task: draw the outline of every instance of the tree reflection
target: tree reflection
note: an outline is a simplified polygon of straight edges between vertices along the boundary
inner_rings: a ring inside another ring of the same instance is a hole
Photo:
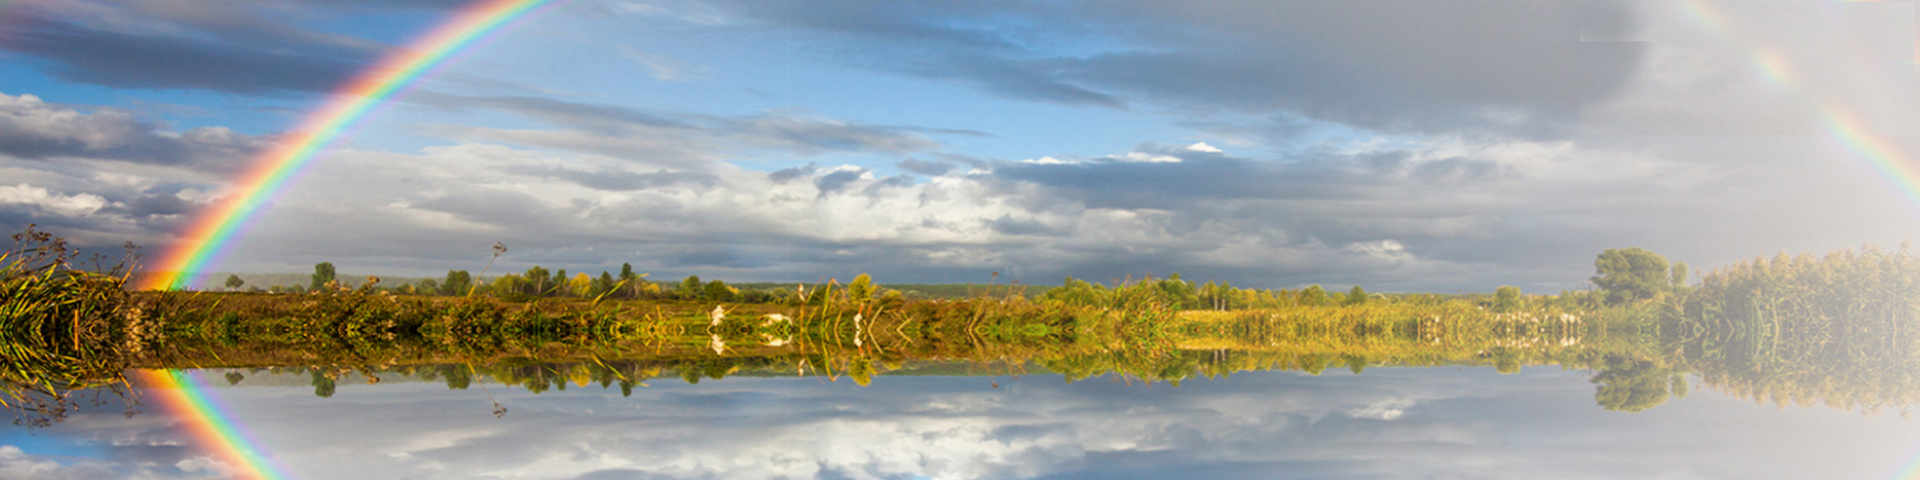
[[[1600,406],[1611,411],[1639,412],[1664,403],[1670,398],[1685,396],[1687,391],[1684,374],[1671,367],[1663,366],[1652,360],[1632,358],[1624,355],[1610,354],[1605,356],[1599,372],[1590,379],[1597,384],[1595,399]]]

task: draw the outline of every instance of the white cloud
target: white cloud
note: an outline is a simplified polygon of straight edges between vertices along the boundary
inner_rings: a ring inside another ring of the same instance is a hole
[[[17,447],[9,445],[0,445],[0,473],[4,473],[4,478],[19,479],[30,479],[55,478],[52,473],[61,469],[61,464],[48,460],[37,460],[29,457]]]
[[[1222,153],[1224,152],[1220,149],[1204,142],[1198,142],[1184,147],[1184,149],[1191,151],[1209,153]]]
[[[1158,163],[1179,163],[1183,159],[1169,155],[1145,153],[1145,152],[1134,151],[1116,156],[1106,157],[1116,161],[1125,162]]]
[[[1368,419],[1388,421],[1399,419],[1407,413],[1407,409],[1415,405],[1412,400],[1404,399],[1391,399],[1347,410],[1343,412],[1350,417]]]
[[[55,214],[71,217],[85,216],[95,213],[107,205],[107,200],[97,195],[84,193],[69,195],[55,194],[46,189],[22,183],[14,186],[0,185],[0,204],[30,205]]]
[[[137,467],[133,468],[134,472],[118,471],[107,462],[87,459],[72,463],[62,463],[53,458],[30,454],[13,445],[0,445],[0,477],[9,480],[104,480],[134,478],[143,479],[154,479],[172,477]]]
[[[220,127],[202,127],[183,132],[166,131],[126,111],[103,108],[90,112],[48,103],[32,94],[10,95],[0,92],[0,158],[43,159],[86,158],[163,165],[199,166],[212,171],[223,171],[261,145],[260,140]]]
[[[1414,256],[1411,252],[1407,252],[1405,246],[1394,240],[1389,239],[1369,242],[1357,242],[1346,245],[1343,250],[1368,256],[1383,260],[1399,262],[1413,260]]]

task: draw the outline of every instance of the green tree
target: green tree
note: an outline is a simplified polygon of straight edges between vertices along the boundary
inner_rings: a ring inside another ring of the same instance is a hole
[[[506,274],[495,279],[492,283],[492,290],[496,296],[507,296],[518,293],[521,294],[531,289],[528,285],[532,283],[520,275],[512,274]]]
[[[858,385],[864,387],[870,385],[873,376],[877,374],[878,372],[871,359],[863,358],[858,358],[849,362],[847,374]]]
[[[1297,357],[1296,361],[1302,370],[1312,375],[1318,376],[1326,369],[1331,362],[1330,358],[1324,354],[1308,354]]]
[[[1599,372],[1590,381],[1596,384],[1595,401],[1605,409],[1611,411],[1639,412],[1661,404],[1674,396],[1685,396],[1687,387],[1683,376],[1670,367],[1661,367],[1652,361],[1635,359],[1616,354],[1608,354]]]
[[[1492,306],[1494,311],[1500,313],[1512,312],[1521,309],[1523,299],[1521,290],[1517,287],[1511,286],[1499,286],[1496,290]]]
[[[1609,249],[1600,254],[1595,262],[1596,275],[1590,280],[1604,292],[1609,304],[1621,304],[1652,298],[1673,288],[1674,277],[1669,262],[1665,257],[1637,247],[1621,249]]]
[[[1344,300],[1344,304],[1348,306],[1365,305],[1369,299],[1368,295],[1361,286],[1356,285],[1349,290]]]
[[[336,272],[334,265],[328,262],[322,262],[315,265],[315,273],[312,274],[309,290],[314,291],[319,291],[329,283],[335,281]]]
[[[419,281],[416,286],[417,292],[423,295],[435,295],[441,293],[439,282],[431,278],[426,278]]]
[[[541,295],[545,293],[551,284],[551,274],[549,270],[536,265],[531,267],[521,275],[520,287],[524,293],[536,295]]]
[[[1199,301],[1194,286],[1190,283],[1183,280],[1178,273],[1173,273],[1165,280],[1159,281],[1158,285],[1172,303],[1183,308],[1192,308]]]
[[[643,292],[642,279],[648,274],[636,274],[629,263],[623,263],[618,276],[616,277],[618,281],[623,282],[622,287],[625,291],[624,295],[630,298],[637,298],[642,290]]]
[[[1302,290],[1299,295],[1299,303],[1304,306],[1321,306],[1327,304],[1329,300],[1328,296],[1324,289],[1318,284],[1314,284]]]
[[[585,272],[581,272],[576,274],[566,282],[566,290],[568,295],[575,296],[589,296],[593,292],[596,280]]]
[[[679,286],[676,294],[687,299],[698,299],[704,286],[698,275],[693,275],[686,278]]]
[[[246,282],[236,275],[231,274],[224,283],[229,291],[237,290],[246,283]]]
[[[705,284],[701,297],[708,300],[717,301],[731,301],[735,295],[736,290],[728,286],[723,281],[715,280]]]
[[[472,371],[462,366],[442,366],[440,372],[449,390],[465,390],[469,388],[472,380]]]
[[[319,397],[326,398],[330,397],[336,392],[336,383],[334,379],[318,370],[310,370],[311,381],[310,383],[315,389],[315,395]]]
[[[875,288],[868,274],[862,273],[854,278],[854,280],[848,284],[847,293],[852,300],[858,302],[865,302],[871,300],[876,292]]]
[[[1497,372],[1501,374],[1510,374],[1520,372],[1522,365],[1521,352],[1516,349],[1505,347],[1495,347],[1489,352],[1493,359]]]
[[[617,282],[609,272],[603,271],[601,275],[596,279],[590,293],[591,296],[598,297],[612,293]]]
[[[464,270],[450,270],[446,276],[444,281],[440,286],[440,290],[443,295],[455,296],[468,294],[473,287],[472,278],[469,272]]]
[[[1049,289],[1040,295],[1039,300],[1077,306],[1107,306],[1109,302],[1110,292],[1102,285],[1095,284],[1067,276],[1060,287]]]
[[[1357,375],[1362,373],[1371,363],[1365,355],[1359,354],[1346,354],[1341,356],[1342,361],[1349,369],[1352,373]]]

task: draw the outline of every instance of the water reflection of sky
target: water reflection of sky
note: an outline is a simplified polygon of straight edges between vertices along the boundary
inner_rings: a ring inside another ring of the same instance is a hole
[[[693,385],[662,378],[622,399],[618,389],[580,388],[536,394],[494,385],[491,392],[512,410],[497,420],[480,388],[453,392],[433,383],[344,384],[332,398],[314,398],[311,387],[224,388],[218,391],[266,448],[297,478],[539,478],[572,479],[681,478],[1139,478],[1806,479],[1889,478],[1914,451],[1920,426],[1893,413],[1870,417],[1827,409],[1757,405],[1704,391],[1634,415],[1597,408],[1584,372],[1537,369],[1503,376],[1486,369],[1372,369],[1363,374],[1244,373],[1225,380],[1194,380],[1175,388],[1094,380],[1065,385],[1058,376],[1000,377],[998,390],[981,377],[882,377],[868,387],[813,378],[732,378]],[[0,479],[218,478],[221,466],[185,443],[173,419],[152,413],[125,419],[115,407],[103,407],[34,433],[14,429],[0,435]]]

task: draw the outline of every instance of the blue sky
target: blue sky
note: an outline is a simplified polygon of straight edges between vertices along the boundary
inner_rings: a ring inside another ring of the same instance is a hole
[[[1820,131],[1811,98],[1875,113],[1872,130],[1914,153],[1914,8],[1910,2],[1698,1],[1733,27],[1715,30],[1671,1],[1490,2],[1386,0],[1370,2],[818,2],[571,0],[488,39],[360,123],[267,211],[220,270],[292,273],[329,260],[349,274],[428,275],[483,266],[494,241],[508,243],[507,270],[535,264],[597,273],[629,262],[661,279],[693,274],[730,280],[813,280],[871,272],[883,282],[981,282],[993,270],[1030,283],[1176,273],[1262,287],[1360,284],[1376,290],[1486,291],[1505,283],[1540,292],[1579,287],[1600,249],[1638,245],[1703,268],[1757,255],[1900,243],[1916,234],[1915,209],[1860,159]],[[333,86],[443,19],[462,2],[29,0],[0,5],[0,226],[37,225],[95,247],[132,241],[160,251],[197,209],[224,196],[234,172],[328,98]],[[1800,80],[1786,88],[1755,70],[1755,51],[1773,52]]]

